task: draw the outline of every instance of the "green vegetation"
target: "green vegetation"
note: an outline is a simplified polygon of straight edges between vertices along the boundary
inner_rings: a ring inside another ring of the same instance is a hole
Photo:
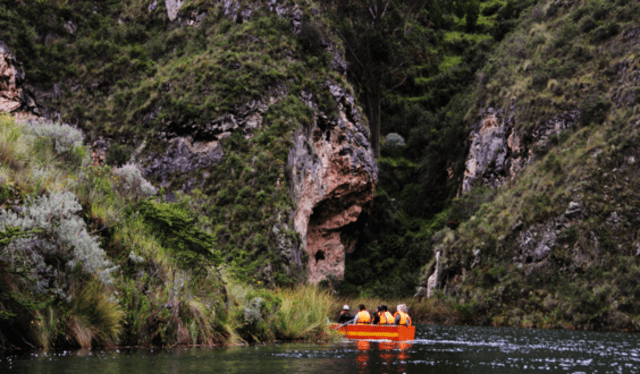
[[[464,171],[465,143],[470,127],[464,116],[474,102],[470,95],[478,70],[483,67],[496,43],[515,26],[515,18],[526,5],[508,1],[462,1],[458,2],[429,2],[411,17],[403,37],[390,38],[386,43],[397,44],[391,49],[397,65],[404,63],[401,76],[381,82],[382,95],[381,110],[381,135],[397,133],[405,140],[400,147],[381,146],[381,157],[378,161],[380,172],[375,199],[368,223],[355,251],[347,256],[345,281],[340,285],[340,292],[347,295],[378,296],[396,295],[413,296],[420,281],[421,267],[433,257],[430,238],[446,224],[442,212],[450,208],[459,187],[460,177]],[[358,83],[356,88],[365,103],[366,87]],[[353,76],[354,81],[359,82],[363,77]],[[353,60],[354,56],[347,53],[347,58]]]
[[[104,3],[26,0],[0,3],[0,36],[24,63],[29,78],[37,90],[57,92],[47,109],[60,113],[62,122],[77,124],[92,139],[104,135],[114,140],[106,158],[109,163],[121,167],[140,144],[147,144],[140,157],[156,157],[166,151],[165,135],[190,136],[193,141],[207,142],[218,140],[207,126],[225,115],[239,113],[246,105],[261,103],[261,127],[251,130],[239,130],[221,141],[222,162],[211,169],[202,168],[188,175],[182,172],[169,173],[153,183],[157,185],[166,180],[166,192],[189,191],[179,201],[220,251],[222,259],[234,265],[236,275],[248,282],[254,277],[269,285],[294,285],[304,278],[303,270],[277,247],[277,240],[286,241],[297,251],[301,239],[291,229],[290,212],[296,209],[289,195],[286,163],[294,131],[311,128],[314,112],[301,101],[302,93],[312,95],[314,103],[329,117],[335,116],[335,104],[325,82],[332,81],[350,90],[343,77],[331,69],[331,55],[320,42],[328,43],[339,52],[325,19],[316,15],[317,6],[309,1],[298,1],[297,6],[307,20],[299,35],[293,34],[291,22],[262,6],[254,8],[249,22],[235,22],[224,15],[222,6],[216,1],[186,1],[179,10],[180,22],[170,23],[162,0],[150,11],[151,0],[111,1]],[[240,12],[251,5],[242,2]],[[190,26],[183,22],[197,22]]]
[[[121,173],[127,166],[120,168],[89,166],[87,153],[81,144],[56,152],[56,140],[79,133],[67,126],[49,124],[50,130],[64,136],[43,138],[37,135],[31,126],[17,123],[5,114],[0,119],[0,142],[2,153],[0,174],[0,346],[63,347],[80,347],[125,345],[205,345],[272,340],[323,340],[332,338],[325,324],[332,298],[327,293],[310,286],[286,290],[268,290],[261,287],[259,278],[249,285],[231,264],[222,264],[221,251],[215,244],[214,235],[202,229],[188,209],[189,200],[170,203],[154,197],[145,198],[145,188],[121,188],[146,184],[126,177],[140,175],[130,172]],[[28,226],[29,220],[46,223]],[[134,190],[141,196],[130,196]]]
[[[621,1],[583,1],[562,6],[549,2],[534,4],[523,10],[517,27],[495,50],[491,59],[479,73],[483,77],[470,94],[475,105],[467,112],[467,121],[474,121],[481,108],[488,106],[507,108],[516,104],[514,122],[519,135],[526,142],[531,141],[535,129],[561,113],[577,110],[581,116],[571,127],[558,135],[552,135],[544,145],[531,147],[537,159],[510,182],[485,198],[481,186],[454,202],[452,207],[464,201],[475,201],[476,207],[463,217],[457,216],[449,208],[440,214],[441,221],[457,220],[457,229],[445,228],[432,238],[432,248],[442,251],[441,265],[448,270],[447,291],[458,303],[470,305],[476,323],[530,327],[614,330],[638,330],[638,291],[629,280],[640,276],[635,234],[637,201],[635,163],[638,116],[633,80],[627,72],[636,65],[637,47],[631,47],[624,35],[635,27],[632,20],[640,10],[635,3]],[[523,255],[524,237],[530,237],[536,245],[549,244],[549,256],[539,260]],[[562,219],[572,205],[579,204],[579,215]],[[431,274],[427,265],[422,280]]]
[[[393,90],[387,85],[382,107],[382,133],[398,133],[403,139],[402,146],[382,147],[379,184],[366,231],[355,252],[348,255],[345,281],[339,286],[342,294],[364,297],[410,294],[434,272],[436,251],[441,251],[442,288],[453,309],[462,308],[471,323],[533,327],[639,330],[637,290],[628,281],[638,275],[634,211],[636,207],[635,142],[638,121],[637,94],[633,81],[639,51],[629,43],[640,8],[630,1],[587,0],[570,3],[518,1],[481,1],[476,27],[468,29],[458,10],[425,9],[427,22],[416,22],[413,31],[422,35],[429,58],[411,60],[413,79]],[[536,161],[500,189],[479,186],[456,199],[464,169],[465,143],[472,125],[478,122],[481,110],[488,107],[501,108],[513,114],[513,122],[526,152],[533,152]],[[580,113],[568,129],[534,145],[536,130],[559,114]],[[530,235],[534,243],[541,243],[547,232],[553,232],[549,256],[541,262],[523,258],[521,235]],[[557,222],[572,202],[580,204],[581,215]]]
[[[169,22],[162,0],[153,9],[151,0],[72,1],[62,0],[22,0],[0,2],[0,37],[24,64],[30,86],[64,122],[77,124],[91,141],[102,135],[113,139],[105,166],[90,166],[81,133],[61,125],[31,126],[0,117],[0,345],[56,346],[216,344],[279,339],[328,339],[324,317],[344,303],[364,299],[370,308],[386,299],[409,298],[436,268],[434,253],[441,251],[442,288],[432,300],[407,302],[416,320],[535,327],[639,330],[640,303],[637,225],[638,104],[636,27],[640,6],[629,0],[534,1],[530,0],[397,1],[375,14],[361,1],[326,2],[294,1],[304,20],[298,34],[292,32],[292,21],[259,6],[248,19],[231,20],[217,1],[186,0],[175,22]],[[286,166],[294,131],[308,131],[319,111],[331,118],[337,109],[326,82],[333,81],[360,99],[374,124],[372,143],[380,144],[379,177],[374,204],[355,251],[347,255],[345,279],[337,285],[340,300],[311,287],[294,288],[305,280],[305,271],[291,255],[302,245],[291,221],[290,176]],[[481,110],[490,107],[512,112],[514,128],[524,147],[521,157],[534,156],[527,168],[498,190],[479,185],[458,198],[471,127],[478,122]],[[166,139],[180,136],[220,147],[223,156],[217,165],[189,174],[175,171],[150,182],[166,187],[158,192],[128,160],[131,156],[156,158],[167,153]],[[260,105],[261,127],[219,135],[210,127],[226,115],[239,113],[247,105]],[[534,145],[539,127],[564,114],[580,113],[568,129]],[[539,262],[523,249],[523,234],[538,244],[547,239],[549,252]],[[333,70],[330,50],[347,57],[350,64],[346,78]],[[561,218],[570,206],[580,209],[575,217]],[[240,1],[240,11],[251,9],[249,2]],[[315,112],[302,99],[311,95]]]

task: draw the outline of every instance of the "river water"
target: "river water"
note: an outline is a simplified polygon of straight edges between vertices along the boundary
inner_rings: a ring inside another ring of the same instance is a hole
[[[0,373],[58,374],[63,373],[101,374],[230,373],[436,373],[440,374],[459,373],[511,373],[534,372],[561,373],[640,373],[640,334],[624,333],[608,333],[453,326],[417,325],[416,341],[402,343],[378,341],[343,341],[325,344],[295,343],[271,344],[260,346],[221,348],[127,349],[81,351],[62,351],[36,352],[20,355],[0,355]]]

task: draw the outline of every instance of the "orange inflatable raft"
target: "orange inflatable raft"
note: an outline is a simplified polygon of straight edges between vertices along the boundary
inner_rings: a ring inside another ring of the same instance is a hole
[[[415,326],[381,325],[346,325],[332,324],[330,328],[337,331],[342,334],[348,339],[367,340],[382,340],[401,341],[414,340],[415,336]]]

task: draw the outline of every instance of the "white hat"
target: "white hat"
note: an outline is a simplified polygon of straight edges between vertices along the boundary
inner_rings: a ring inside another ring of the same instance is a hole
[[[349,306],[346,304],[343,306],[343,310],[350,310]]]

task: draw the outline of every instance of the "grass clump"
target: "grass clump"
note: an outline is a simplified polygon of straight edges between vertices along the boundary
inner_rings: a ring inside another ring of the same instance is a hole
[[[328,292],[312,286],[305,287],[297,287],[293,289],[281,289],[276,294],[281,301],[280,307],[276,313],[273,321],[275,328],[276,338],[283,340],[327,340],[331,338],[332,334],[329,330],[327,322],[327,316],[330,315],[330,309],[332,306],[333,298]]]

